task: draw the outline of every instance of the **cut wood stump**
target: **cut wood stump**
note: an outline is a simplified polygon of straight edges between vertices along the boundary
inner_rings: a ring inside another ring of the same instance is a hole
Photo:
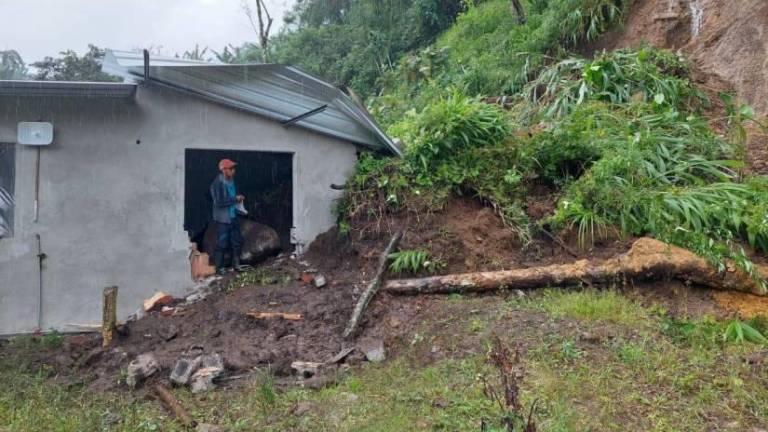
[[[619,279],[643,280],[676,279],[715,289],[743,291],[765,296],[766,290],[763,284],[728,260],[726,270],[721,272],[705,259],[685,249],[650,238],[641,238],[634,243],[629,251],[612,259],[600,260],[581,260],[568,264],[560,264],[522,269],[447,275],[413,279],[390,280],[383,286],[386,292],[397,295],[442,294],[490,291],[503,288],[518,289],[570,285],[585,281],[592,282],[604,282]],[[755,265],[756,271],[764,280],[768,277],[768,266]]]
[[[375,295],[381,286],[384,273],[386,272],[388,256],[390,255],[399,242],[403,235],[403,231],[398,231],[392,237],[388,245],[384,251],[380,256],[377,271],[372,280],[358,301],[351,317],[343,333],[343,338],[349,338],[353,336],[357,330],[364,311],[371,300]]]

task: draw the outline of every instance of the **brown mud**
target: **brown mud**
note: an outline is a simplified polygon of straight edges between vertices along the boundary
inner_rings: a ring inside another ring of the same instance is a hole
[[[86,380],[92,390],[105,390],[118,386],[122,371],[136,355],[152,352],[163,370],[153,380],[165,380],[176,359],[188,352],[218,352],[223,358],[227,377],[265,369],[284,378],[291,375],[290,363],[294,361],[325,362],[345,347],[355,345],[357,341],[345,341],[341,335],[356,301],[375,270],[376,261],[388,238],[385,232],[376,237],[341,238],[334,229],[318,237],[300,261],[284,256],[268,260],[254,272],[238,278],[230,275],[214,284],[212,294],[201,301],[177,308],[177,314],[168,316],[156,311],[127,325],[128,334],[120,336],[109,350],[101,350],[98,334],[66,336],[62,350],[31,352],[27,360],[31,367],[45,363],[54,366],[60,375]],[[489,208],[468,198],[454,198],[443,211],[390,223],[408,228],[400,248],[424,248],[447,262],[441,273],[517,268],[571,262],[576,259],[548,239],[536,239],[533,244],[522,250],[514,235]],[[452,317],[457,306],[437,296],[399,298],[380,292],[362,318],[360,340],[383,339],[389,356],[394,356],[410,343],[419,328]],[[734,302],[713,302],[712,292],[678,283],[661,281],[621,287],[622,291],[644,304],[660,304],[672,314],[685,317],[707,315],[726,317],[733,315]],[[632,240],[611,240],[593,249],[582,251],[571,241],[570,246],[585,258],[608,258],[626,251]],[[303,319],[295,321],[278,318],[258,320],[245,316],[250,311],[300,313]],[[302,282],[300,276],[308,271],[324,275],[329,284],[321,288]],[[362,354],[354,353],[346,361],[352,364],[362,362]],[[502,301],[498,295],[479,295],[489,302]],[[442,353],[425,353],[424,361],[435,360]],[[764,309],[754,311],[768,313],[768,301]]]

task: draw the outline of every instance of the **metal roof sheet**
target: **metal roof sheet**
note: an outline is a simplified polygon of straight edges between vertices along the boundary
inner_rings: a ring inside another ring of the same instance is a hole
[[[216,102],[283,122],[292,120],[298,126],[376,149],[382,149],[400,155],[401,151],[379,127],[369,113],[336,87],[294,67],[275,64],[227,64],[193,61],[182,59],[151,57],[149,64],[149,82],[173,88]],[[133,82],[144,82],[144,62],[142,53],[107,50],[102,69],[106,72],[119,75]],[[318,111],[296,121],[295,118],[314,110]]]
[[[62,96],[67,97],[99,97],[132,98],[136,92],[136,84],[124,83],[84,82],[56,81],[4,80],[0,80],[0,96],[33,96],[38,97],[53,96],[58,97]]]

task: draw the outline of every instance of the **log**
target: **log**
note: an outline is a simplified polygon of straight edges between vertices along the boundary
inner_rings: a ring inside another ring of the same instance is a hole
[[[612,259],[590,261],[581,260],[568,264],[559,264],[523,269],[448,275],[414,279],[389,280],[384,287],[385,292],[398,295],[441,294],[491,291],[502,288],[519,289],[576,284],[583,281],[602,282],[623,278],[641,280],[672,278],[716,289],[744,291],[759,295],[767,295],[764,285],[730,262],[726,262],[726,270],[720,272],[706,260],[687,250],[650,238],[641,238],[634,243],[629,251]],[[768,267],[755,264],[756,272],[764,279],[768,278]]]
[[[403,236],[403,231],[398,231],[392,237],[389,243],[379,259],[377,271],[373,279],[369,284],[357,303],[350,319],[343,333],[344,338],[351,338],[357,330],[360,320],[365,309],[382,285],[383,276],[387,268],[387,262],[388,258]]]
[[[114,337],[114,333],[116,326],[116,317],[118,286],[104,287],[103,294],[103,310],[101,331],[102,333],[102,347],[105,348],[109,347]]]
[[[156,383],[154,389],[156,394],[163,404],[185,428],[190,428],[195,427],[196,423],[189,414],[173,396],[166,387],[159,383]]]

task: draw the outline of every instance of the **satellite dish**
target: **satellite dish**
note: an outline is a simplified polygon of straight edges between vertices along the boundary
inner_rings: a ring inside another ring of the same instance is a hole
[[[18,144],[36,146],[41,146],[50,145],[53,141],[53,127],[52,123],[46,122],[19,122],[17,130],[17,140]]]

